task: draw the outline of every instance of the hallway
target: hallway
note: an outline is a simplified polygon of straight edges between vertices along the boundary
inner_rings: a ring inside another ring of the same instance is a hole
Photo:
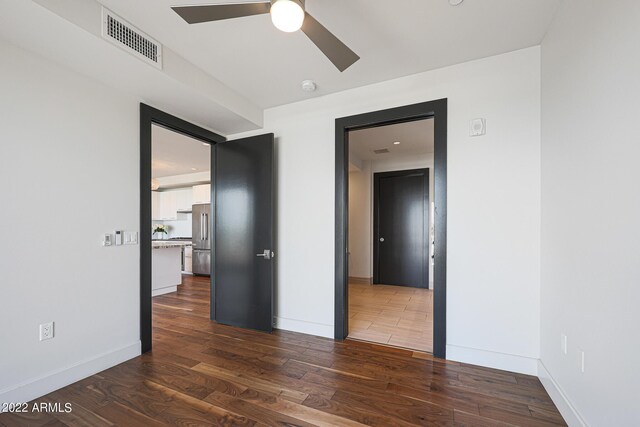
[[[433,352],[433,291],[426,289],[396,286],[355,284],[351,283],[349,287],[349,338],[400,347],[428,353]]]

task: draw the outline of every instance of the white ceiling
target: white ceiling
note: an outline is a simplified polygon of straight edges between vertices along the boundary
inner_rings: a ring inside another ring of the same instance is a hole
[[[157,178],[180,175],[191,174],[210,170],[210,146],[190,137],[181,134],[156,125],[152,125],[152,177]]]
[[[306,0],[307,10],[363,58],[343,73],[339,72],[301,32],[286,34],[274,28],[268,15],[263,15],[210,23],[188,25],[169,8],[176,5],[228,3],[228,0],[101,0],[106,6],[259,106],[265,108],[442,67],[511,51],[539,44],[551,23],[560,0],[466,0],[461,6],[453,7],[445,0]],[[305,79],[314,79],[318,85],[318,91],[310,95],[300,90],[300,82]]]
[[[349,141],[350,157],[353,163],[370,160],[379,160],[394,157],[414,155],[418,156],[434,152],[434,119],[423,120],[354,131],[349,132]],[[386,154],[375,154],[374,150],[385,148],[390,152]],[[394,142],[401,142],[395,146]]]

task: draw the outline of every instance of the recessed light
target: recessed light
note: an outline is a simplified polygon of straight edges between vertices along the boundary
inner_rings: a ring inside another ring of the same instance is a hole
[[[396,145],[400,145],[402,143],[400,141],[396,141],[392,144]]]

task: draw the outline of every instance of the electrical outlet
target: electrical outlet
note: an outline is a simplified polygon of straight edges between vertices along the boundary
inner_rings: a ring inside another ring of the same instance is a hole
[[[54,322],[47,322],[49,323],[40,324],[39,329],[39,335],[40,341],[48,340],[54,338]]]
[[[568,340],[566,335],[565,334],[561,334],[561,350],[564,355],[568,354]]]
[[[585,354],[584,350],[582,350],[580,351],[581,357],[581,372],[584,373],[585,373]]]

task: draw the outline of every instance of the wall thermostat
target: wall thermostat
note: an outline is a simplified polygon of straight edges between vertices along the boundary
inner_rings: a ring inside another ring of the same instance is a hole
[[[115,232],[115,245],[118,246],[123,244],[123,236],[122,231],[118,230],[116,231]]]
[[[475,119],[470,122],[470,135],[471,137],[482,136],[486,134],[486,119],[480,118],[476,119]]]

